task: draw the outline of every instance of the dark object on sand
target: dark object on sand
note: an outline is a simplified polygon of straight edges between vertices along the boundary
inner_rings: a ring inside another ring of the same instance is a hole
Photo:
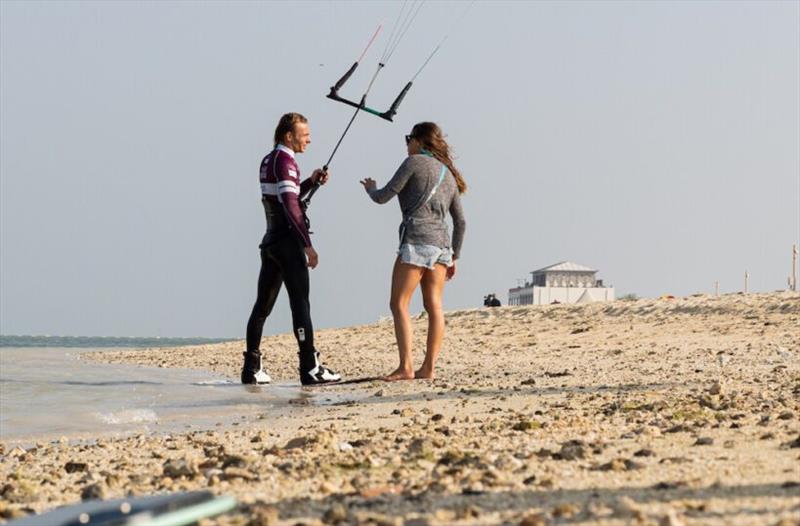
[[[497,307],[501,306],[501,303],[499,299],[497,299],[494,293],[493,293],[486,295],[484,298],[484,306],[489,307]]]

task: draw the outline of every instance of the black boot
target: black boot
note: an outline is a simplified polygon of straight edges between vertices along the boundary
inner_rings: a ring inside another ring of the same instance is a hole
[[[259,350],[255,351],[248,351],[243,353],[244,358],[244,362],[241,374],[241,382],[244,384],[267,384],[271,382],[270,376],[263,370],[262,363],[262,356]]]
[[[323,366],[319,359],[319,352],[315,351],[312,353],[299,353],[300,359],[300,367],[299,367],[301,383],[304,385],[311,385],[332,383],[341,381],[341,376],[333,371]]]

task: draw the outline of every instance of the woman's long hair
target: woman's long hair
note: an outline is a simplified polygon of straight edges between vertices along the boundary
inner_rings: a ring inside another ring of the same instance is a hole
[[[422,122],[415,125],[412,129],[411,136],[419,141],[424,149],[431,153],[434,157],[446,166],[455,178],[459,193],[462,194],[467,191],[467,186],[461,174],[457,169],[452,161],[450,148],[448,144],[445,140],[442,131],[438,125],[432,122]]]

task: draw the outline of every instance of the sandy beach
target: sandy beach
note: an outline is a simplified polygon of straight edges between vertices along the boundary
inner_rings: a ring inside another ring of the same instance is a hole
[[[11,444],[0,445],[0,515],[5,520],[88,499],[199,489],[235,496],[242,505],[237,511],[202,523],[207,525],[340,524],[408,525],[495,524],[799,525],[800,513],[800,293],[778,292],[572,305],[483,308],[446,313],[447,331],[436,379],[389,383],[367,379],[390,372],[398,363],[391,320],[385,318],[371,325],[317,331],[316,339],[326,363],[356,383],[301,389],[282,415],[244,415],[237,424],[168,435],[140,435],[74,444],[67,441],[41,443],[27,450]],[[87,360],[208,370],[238,381],[243,341],[220,344],[82,355]],[[265,365],[277,384],[296,383],[296,346],[290,334],[264,338]],[[422,361],[426,320],[421,314],[414,320],[416,364]]]

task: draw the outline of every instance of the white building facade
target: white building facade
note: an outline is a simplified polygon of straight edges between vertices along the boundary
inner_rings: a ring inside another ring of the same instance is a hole
[[[615,299],[613,287],[606,287],[601,280],[596,278],[597,270],[570,262],[565,261],[531,272],[531,281],[520,287],[509,289],[508,305],[541,305],[557,303],[586,303],[602,301],[611,301]]]

